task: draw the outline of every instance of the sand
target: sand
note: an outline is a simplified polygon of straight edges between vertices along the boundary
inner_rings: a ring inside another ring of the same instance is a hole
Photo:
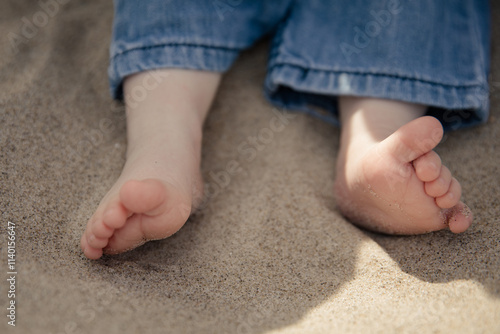
[[[203,174],[212,192],[209,202],[173,238],[152,242],[125,254],[93,261],[84,258],[79,248],[79,238],[89,217],[121,171],[126,145],[123,106],[110,98],[106,73],[112,16],[112,2],[71,0],[47,15],[37,1],[2,1],[0,7],[0,185],[1,237],[0,332],[5,333],[452,333],[500,333],[500,188],[499,184],[500,144],[500,48],[493,42],[492,59],[491,117],[486,125],[448,134],[437,150],[448,167],[461,182],[465,201],[475,213],[474,227],[459,236],[445,231],[420,236],[394,237],[366,232],[348,223],[336,209],[332,190],[339,132],[337,128],[300,113],[283,120],[279,131],[270,131],[270,123],[277,115],[261,95],[268,47],[265,42],[243,54],[225,78],[206,124],[203,152]],[[16,224],[15,298],[8,298],[8,221]],[[8,326],[7,308],[11,299],[16,301],[16,328]],[[500,40],[500,5],[494,4],[494,41]],[[21,35],[23,27],[29,36],[12,49],[10,32]],[[221,175],[231,169],[228,164],[241,166],[225,183]],[[255,154],[241,152],[240,145],[251,145]],[[258,150],[249,137],[260,137]],[[40,24],[30,31],[28,22]]]

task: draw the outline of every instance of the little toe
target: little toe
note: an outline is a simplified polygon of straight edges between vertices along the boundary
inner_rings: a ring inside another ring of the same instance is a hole
[[[95,248],[90,246],[88,242],[88,238],[86,234],[86,233],[82,236],[81,241],[81,248],[85,256],[90,259],[97,259],[101,257],[102,255],[102,249],[100,248]]]
[[[103,253],[102,249],[98,249],[88,246],[83,250],[83,251],[85,255],[87,258],[92,260],[99,259],[103,254]]]
[[[430,182],[425,182],[425,191],[429,196],[434,197],[440,197],[446,194],[450,188],[452,177],[451,173],[446,166],[441,166],[440,174],[438,178]]]
[[[451,209],[450,210],[447,215],[448,223],[450,231],[454,233],[461,233],[467,230],[471,226],[473,219],[473,215],[469,207],[462,202],[459,202],[456,206]]]
[[[449,189],[444,195],[436,198],[436,203],[439,207],[444,209],[451,208],[458,204],[459,201],[461,196],[461,187],[458,181],[454,178],[452,178]]]
[[[429,182],[437,179],[441,172],[441,160],[438,154],[434,151],[429,151],[429,152],[421,156],[412,162],[415,169],[416,174],[419,179],[424,182]]]
[[[82,236],[80,240],[80,246],[82,250],[82,251],[86,249],[88,246],[87,236],[87,232],[85,232]]]

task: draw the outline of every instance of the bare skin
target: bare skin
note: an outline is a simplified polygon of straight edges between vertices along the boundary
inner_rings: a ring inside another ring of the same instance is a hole
[[[343,97],[339,100],[342,126],[341,145],[338,160],[335,190],[338,206],[341,212],[354,223],[367,229],[390,234],[419,234],[449,228],[452,232],[459,233],[464,231],[472,224],[472,214],[466,205],[460,201],[461,188],[459,183],[442,163],[439,157],[433,150],[443,137],[443,131],[440,122],[432,117],[422,117],[426,110],[425,106],[393,101],[365,98]]]
[[[126,163],[119,178],[102,200],[89,222],[81,239],[82,250],[89,259],[99,259],[103,253],[116,254],[135,248],[150,240],[167,238],[181,228],[202,198],[203,186],[200,169],[202,126],[220,80],[220,75],[215,73],[171,69],[155,71],[163,78],[157,86],[146,71],[127,78],[124,83],[126,102],[128,147]],[[355,224],[376,231],[393,234],[413,234],[424,233],[449,227],[452,232],[460,233],[466,230],[472,222],[472,215],[460,200],[461,192],[460,186],[432,149],[440,142],[443,133],[439,121],[430,117],[421,117],[425,112],[425,107],[394,101],[361,98],[341,97],[340,102],[341,121],[343,125],[335,186],[336,197],[340,211]],[[138,99],[136,95],[147,87],[147,93]]]
[[[81,240],[81,248],[88,259],[99,259],[103,253],[112,254],[120,253],[137,247],[147,241],[166,238],[180,229],[187,220],[192,210],[202,198],[203,186],[200,169],[202,126],[220,80],[218,73],[170,69],[157,71],[156,80],[146,71],[127,78],[124,83],[124,91],[126,106],[128,147],[126,161],[121,175],[109,192],[105,195],[94,214],[89,221]],[[146,95],[139,93],[147,91]]]

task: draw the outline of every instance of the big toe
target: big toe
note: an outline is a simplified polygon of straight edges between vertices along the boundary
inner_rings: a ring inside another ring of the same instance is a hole
[[[385,152],[382,152],[392,156],[402,163],[406,163],[411,162],[423,155],[431,151],[441,141],[443,134],[443,129],[441,124],[436,118],[429,116],[425,116],[416,119],[406,124],[400,128],[382,142],[379,148]]]
[[[120,190],[120,199],[122,203],[130,212],[151,215],[155,215],[160,210],[162,210],[162,205],[165,204],[167,196],[167,190],[165,184],[158,180],[152,179],[149,179],[141,181],[132,180],[125,183]]]

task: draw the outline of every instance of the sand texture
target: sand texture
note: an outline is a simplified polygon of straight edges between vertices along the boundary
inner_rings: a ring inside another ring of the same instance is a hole
[[[191,218],[179,233],[166,240],[152,242],[125,254],[94,261],[85,259],[79,248],[79,238],[89,217],[122,170],[126,146],[124,107],[110,98],[107,77],[108,51],[112,18],[112,1],[70,0],[13,50],[8,33],[20,34],[25,21],[42,20],[39,1],[0,1],[0,278],[0,333],[254,333],[500,333],[500,118],[500,4],[494,3],[490,120],[483,126],[448,134],[436,150],[463,186],[463,199],[475,213],[475,224],[465,233],[457,236],[447,231],[412,237],[392,237],[366,232],[350,224],[337,212],[332,190],[339,132],[337,128],[300,113],[283,120],[283,129],[269,132],[270,123],[277,116],[262,94],[267,55],[266,42],[244,53],[225,77],[205,127],[202,171],[212,193],[208,205]],[[7,221],[16,223],[16,329],[8,325]],[[242,167],[225,182],[216,179],[234,160]],[[237,148],[249,144],[252,136],[261,136],[265,143],[254,148],[254,155]]]

